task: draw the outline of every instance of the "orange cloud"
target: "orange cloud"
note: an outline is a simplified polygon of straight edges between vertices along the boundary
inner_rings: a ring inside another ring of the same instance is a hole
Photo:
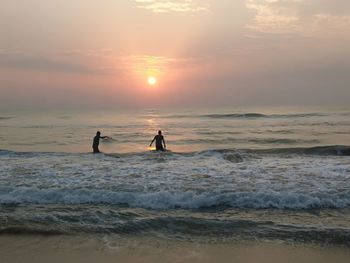
[[[137,3],[137,7],[139,8],[148,10],[157,13],[181,12],[191,12],[208,11],[208,5],[199,2],[194,0],[180,0],[176,1],[162,0],[132,0]]]
[[[306,36],[313,36],[322,37],[326,35],[335,35],[347,32],[350,25],[350,14],[331,14],[324,10],[318,9],[316,5],[311,5],[307,0],[246,0],[246,7],[255,11],[255,16],[253,21],[248,23],[246,27],[255,31],[263,33],[285,34],[294,33],[300,34]]]

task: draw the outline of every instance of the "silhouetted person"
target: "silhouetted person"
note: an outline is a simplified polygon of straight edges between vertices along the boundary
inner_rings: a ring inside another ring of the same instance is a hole
[[[166,147],[165,141],[163,136],[160,130],[158,131],[158,135],[155,136],[150,145],[150,148],[155,140],[156,142],[156,150],[159,151],[164,151]],[[164,148],[163,146],[164,144]]]
[[[93,153],[100,153],[98,146],[99,146],[100,138],[104,139],[109,137],[107,136],[101,136],[101,135],[100,131],[97,131],[96,135],[93,139],[93,145],[92,143]]]

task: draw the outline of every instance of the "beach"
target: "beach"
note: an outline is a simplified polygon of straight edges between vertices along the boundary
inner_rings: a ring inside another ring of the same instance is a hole
[[[28,262],[26,263],[59,262],[100,262],[104,263],[115,262],[142,262],[146,263],[151,262],[201,262],[205,263],[214,262],[234,262],[243,263],[256,262],[271,263],[284,262],[288,263],[296,262],[323,263],[332,262],[347,263],[350,255],[348,248],[340,247],[329,247],[295,244],[288,244],[268,242],[225,243],[217,244],[209,244],[169,241],[160,239],[136,238],[131,238],[126,240],[117,236],[101,237],[74,237],[68,236],[64,237],[26,236],[23,237],[5,236],[0,237],[0,252],[2,262],[13,263]]]

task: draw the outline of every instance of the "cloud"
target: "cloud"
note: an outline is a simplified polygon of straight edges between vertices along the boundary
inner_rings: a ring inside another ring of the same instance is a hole
[[[128,56],[119,58],[119,60],[123,66],[124,67],[132,71],[139,73],[143,73],[146,71],[155,74],[165,70],[173,61],[173,60],[174,59],[161,56],[137,55],[130,55],[132,56]]]
[[[327,0],[314,1],[306,0],[246,0],[246,6],[247,8],[255,11],[255,16],[252,22],[247,24],[247,28],[263,33],[284,34],[289,34],[294,33],[309,36],[323,36],[331,34],[343,34],[347,32],[350,25],[350,9],[345,7],[350,6],[342,1],[338,2]]]
[[[328,35],[330,34],[337,35],[341,34],[345,35],[349,35],[350,21],[350,15],[343,15],[343,16],[321,13],[313,16],[313,18],[309,26],[309,33],[312,34],[316,34],[320,35],[321,34],[325,31],[327,31]]]
[[[13,51],[0,49],[0,68],[30,71],[36,71],[73,74],[89,74],[121,76],[129,76],[130,74],[135,76],[150,75],[162,75],[175,70],[179,70],[192,69],[200,67],[205,63],[205,59],[197,57],[188,57],[178,58],[155,55],[115,55],[110,49],[64,50],[54,53],[45,54],[33,53],[28,53],[20,51]]]
[[[182,71],[189,68],[189,67],[193,68],[197,66],[196,59],[187,57],[185,58],[177,58],[161,56],[151,55],[131,55],[127,56],[121,56],[115,58],[115,64],[118,70],[122,71],[126,74],[133,74],[137,76],[150,75],[160,76],[163,75],[168,75],[168,73],[173,72],[169,75],[171,75],[176,71]]]
[[[297,4],[303,3],[303,0],[282,0],[284,1],[276,0],[247,0],[246,6],[250,9],[253,9],[256,13],[255,17],[253,22],[247,25],[248,28],[261,32],[270,33],[285,33],[296,32],[300,30],[300,18],[298,14]]]
[[[316,1],[308,0],[304,3],[302,11],[300,10],[302,14],[309,15],[317,14],[322,13],[326,13],[331,15],[340,16],[349,15],[350,13],[350,1],[348,0],[318,0]]]
[[[0,50],[0,67],[5,68],[9,68],[31,70],[36,70],[53,71],[67,73],[95,73],[97,72],[87,66],[65,61],[43,56],[44,55],[32,54],[28,54],[20,52],[13,52],[4,50]]]
[[[180,12],[184,13],[185,12],[194,12],[207,11],[208,9],[208,5],[199,2],[195,0],[176,0],[178,1],[172,0],[131,0],[136,3],[138,8],[145,9],[151,11],[155,13],[161,13]]]

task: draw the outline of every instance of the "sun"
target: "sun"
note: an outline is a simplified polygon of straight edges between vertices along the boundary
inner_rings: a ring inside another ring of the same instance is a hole
[[[153,76],[149,76],[147,82],[148,80],[148,84],[151,86],[154,86],[157,82],[157,78]]]

